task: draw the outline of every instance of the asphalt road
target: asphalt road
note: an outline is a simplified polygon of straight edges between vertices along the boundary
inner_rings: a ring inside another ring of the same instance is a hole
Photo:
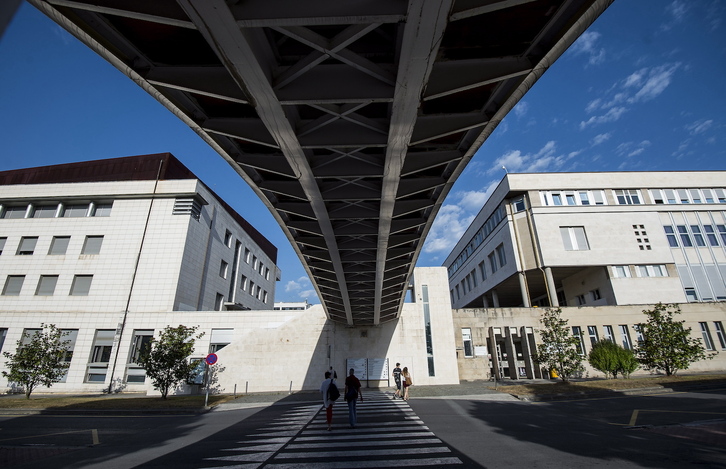
[[[372,468],[376,467],[539,468],[611,467],[624,468],[726,468],[726,389],[708,391],[553,402],[506,401],[464,396],[393,401],[388,393],[370,392],[358,407],[359,421],[356,428],[349,428],[346,403],[335,403],[333,431],[327,432],[319,401],[282,401],[270,406],[213,412],[199,415],[147,415],[127,416],[93,415],[0,416],[0,467],[37,468],[218,468]]]

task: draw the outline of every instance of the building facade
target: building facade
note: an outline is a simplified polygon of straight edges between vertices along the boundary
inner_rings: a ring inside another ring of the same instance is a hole
[[[72,368],[73,378],[86,383],[101,383],[110,378],[111,355],[120,340],[129,340],[138,349],[152,337],[155,328],[125,329],[126,317],[132,313],[244,310],[272,310],[276,283],[280,276],[276,263],[277,250],[274,246],[170,154],[156,154],[0,172],[0,308],[5,324],[0,324],[0,344],[14,344],[26,332],[31,332],[52,318],[64,318],[63,324],[76,324],[66,327],[72,350],[88,346],[84,356],[74,354],[84,365]],[[124,381],[143,380],[143,370],[130,366],[120,375]],[[112,326],[95,327],[100,317],[116,317]]]
[[[454,308],[554,306],[592,306],[725,301],[726,294],[726,171],[705,172],[658,172],[515,174],[506,175],[444,263],[448,271],[451,300]]]

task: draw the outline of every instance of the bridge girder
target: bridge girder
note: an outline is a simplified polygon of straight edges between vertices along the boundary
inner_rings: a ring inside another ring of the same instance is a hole
[[[413,269],[438,210],[458,176],[496,126],[547,69],[614,0],[378,0],[348,1],[250,0],[235,3],[223,0],[28,0],[119,69],[191,127],[227,161],[254,190],[280,224],[308,272],[329,318],[350,325],[375,325],[398,318]]]

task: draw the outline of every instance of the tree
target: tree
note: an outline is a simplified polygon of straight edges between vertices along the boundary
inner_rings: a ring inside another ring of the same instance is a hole
[[[198,327],[188,327],[181,325],[177,327],[167,326],[161,333],[158,339],[154,338],[141,350],[137,363],[144,367],[147,375],[151,380],[155,388],[161,392],[162,398],[166,399],[170,389],[174,386],[187,381],[190,377],[197,364],[188,360],[194,348],[195,341],[204,335],[204,332],[194,336]]]
[[[684,321],[676,321],[673,316],[681,313],[679,306],[675,304],[667,304],[657,303],[652,310],[642,310],[648,319],[646,323],[641,323],[637,326],[642,336],[636,351],[638,360],[647,370],[664,371],[668,377],[675,374],[680,370],[687,369],[691,363],[705,359],[712,359],[715,354],[706,354],[699,338],[691,338],[691,328],[683,328]]]
[[[604,340],[596,343],[592,348],[588,356],[588,362],[594,368],[614,378],[620,373],[626,378],[639,367],[639,365],[632,351],[624,349],[623,347],[609,340]]]
[[[546,308],[540,321],[544,327],[539,331],[542,344],[532,356],[534,361],[550,370],[554,369],[563,382],[568,382],[570,377],[575,373],[583,370],[582,363],[583,358],[578,351],[579,338],[572,335],[567,325],[568,321],[560,317],[562,312],[560,308],[554,309]]]
[[[22,385],[24,389],[27,400],[35,388],[40,385],[49,387],[63,377],[69,365],[65,359],[70,341],[61,339],[69,333],[63,332],[52,324],[41,324],[41,331],[25,332],[17,342],[15,355],[7,351],[2,354],[9,360],[5,363],[8,371],[3,371],[2,375],[10,381]]]

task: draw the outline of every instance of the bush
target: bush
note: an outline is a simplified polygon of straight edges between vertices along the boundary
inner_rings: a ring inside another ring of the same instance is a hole
[[[588,356],[588,362],[594,368],[613,378],[617,378],[618,373],[622,374],[624,378],[628,378],[631,373],[638,369],[639,365],[633,351],[625,349],[619,345],[609,340],[604,340],[596,343],[592,348]]]

